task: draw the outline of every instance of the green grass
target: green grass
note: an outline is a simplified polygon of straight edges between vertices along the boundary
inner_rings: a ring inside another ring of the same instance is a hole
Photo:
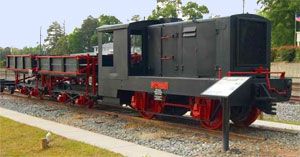
[[[274,122],[288,124],[296,125],[300,125],[300,123],[299,122],[295,122],[285,121],[279,120],[272,118],[265,118],[262,120],[267,121]]]
[[[62,137],[54,134],[51,135],[50,140],[50,147],[46,150],[41,149],[41,138],[45,138],[47,131],[16,122],[6,118],[0,117],[0,157],[13,156],[26,156],[30,157],[35,156],[41,156],[45,157],[54,156],[64,156],[76,157],[97,156],[109,157],[122,156],[121,154],[117,154],[104,149],[103,149],[79,142]]]

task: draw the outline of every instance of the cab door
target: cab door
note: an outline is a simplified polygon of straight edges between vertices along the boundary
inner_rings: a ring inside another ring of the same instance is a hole
[[[180,31],[179,31],[181,26],[179,25],[170,25],[168,26],[163,26],[162,29],[162,34],[161,38],[162,44],[162,53],[161,57],[162,73],[163,76],[178,76],[179,66],[180,62],[180,58],[178,54],[181,49],[181,44],[180,40],[181,38]]]

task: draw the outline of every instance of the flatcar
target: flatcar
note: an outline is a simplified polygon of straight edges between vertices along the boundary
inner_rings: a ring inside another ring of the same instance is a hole
[[[237,125],[248,126],[256,120],[260,112],[271,114],[276,114],[275,108],[276,102],[288,101],[290,97],[292,81],[285,77],[285,72],[270,72],[270,22],[266,19],[257,15],[247,14],[240,14],[227,17],[201,20],[183,21],[177,18],[143,21],[126,24],[108,25],[97,28],[98,34],[98,56],[81,55],[69,56],[13,55],[8,55],[6,68],[15,72],[15,84],[7,86],[1,83],[1,91],[7,88],[12,94],[17,88],[21,93],[41,98],[47,95],[61,102],[71,102],[92,108],[96,101],[104,104],[119,105],[126,104],[140,112],[141,116],[148,119],[165,114],[175,116],[182,116],[189,112],[191,117],[200,121],[202,126],[209,129],[219,129],[222,125],[222,106],[219,100],[202,97],[199,95],[223,77],[247,76],[252,78],[238,93],[234,94],[234,98],[230,105],[230,119]],[[109,53],[102,49],[102,45],[111,45]]]

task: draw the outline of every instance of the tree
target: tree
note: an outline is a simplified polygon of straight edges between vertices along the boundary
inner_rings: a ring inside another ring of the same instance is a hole
[[[211,14],[209,17],[209,19],[216,18],[222,17],[219,15],[215,15]]]
[[[11,54],[11,50],[10,52],[11,48],[10,47],[2,48],[0,46],[0,60],[5,60],[6,59],[6,55],[7,55]]]
[[[98,22],[98,27],[105,25],[108,25],[121,24],[121,21],[114,16],[107,15],[101,14],[103,15],[100,15],[98,19],[99,23]]]
[[[94,34],[96,33],[96,29],[98,26],[98,22],[96,18],[93,18],[91,15],[87,17],[88,18],[84,20],[82,26],[81,24],[82,39],[83,45],[85,49],[85,51],[92,51],[92,47],[93,45],[91,43],[91,39],[93,35]]]
[[[69,51],[72,53],[83,53],[84,51],[84,45],[82,41],[82,34],[81,29],[77,28],[75,28],[73,32],[74,33],[72,33],[67,36],[69,43]]]
[[[95,46],[98,45],[98,34],[96,31],[91,38],[91,45]]]
[[[141,15],[133,15],[131,19],[130,18],[130,22],[137,22],[142,20],[143,19],[139,16]]]
[[[62,36],[57,42],[53,51],[54,54],[57,55],[64,55],[69,54],[70,50],[69,52],[68,41],[68,40],[67,36]]]
[[[10,55],[11,53],[11,48],[9,47],[4,48],[0,47],[0,68],[4,68],[6,64],[6,55]]]
[[[22,48],[24,49],[16,50],[14,48],[14,52],[12,53],[17,54],[40,54],[40,48],[38,44],[36,47],[28,47],[26,46]]]
[[[71,51],[71,53],[81,53],[89,51],[92,51],[92,46],[98,45],[98,34],[96,29],[101,26],[104,25],[110,25],[117,24],[121,23],[119,19],[118,19],[114,16],[107,15],[101,14],[98,19],[91,17],[93,16],[88,16],[88,18],[84,20],[82,26],[81,24],[81,28],[75,28],[73,32],[67,36],[67,39],[69,47],[69,51]]]
[[[262,5],[261,9],[258,13],[271,21],[272,26],[271,38],[272,36],[271,44],[276,47],[284,45],[293,45],[294,38],[295,22],[295,15],[296,13],[300,14],[300,0],[258,0],[257,3],[261,3]],[[300,25],[298,23],[298,30],[300,29]]]
[[[197,3],[193,2],[189,2],[186,4],[187,5],[182,7],[183,16],[188,18],[190,20],[197,18],[203,19],[201,18],[203,18],[203,14],[208,14],[209,12],[208,8],[205,6],[204,5],[200,6]]]
[[[105,15],[103,14],[99,16],[98,21],[98,27],[105,25],[108,25],[121,24],[121,21],[114,16],[109,15]],[[96,31],[91,38],[91,44],[94,45],[98,45],[98,34]]]
[[[151,15],[147,18],[150,20],[156,20],[160,18],[177,18],[181,16],[182,13],[182,18],[187,19],[199,18],[203,18],[203,14],[205,14],[209,13],[209,11],[207,7],[203,5],[199,6],[197,3],[193,2],[189,2],[184,6],[182,6],[182,4],[181,0],[157,0],[157,5],[156,9],[152,11],[152,15]]]
[[[56,21],[54,21],[49,27],[47,30],[47,34],[48,34],[47,38],[44,40],[45,42],[46,51],[50,53],[52,52],[55,47],[55,46],[57,42],[60,38],[61,37],[64,35],[64,31],[60,24]]]
[[[148,18],[148,20],[156,20],[160,18],[176,18],[178,17],[178,13],[181,9],[182,2],[180,1],[182,0],[157,0],[157,5],[156,9],[152,11],[152,16],[151,14]]]

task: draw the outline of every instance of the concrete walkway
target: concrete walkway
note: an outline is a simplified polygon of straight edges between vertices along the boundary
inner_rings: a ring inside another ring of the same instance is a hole
[[[295,125],[280,123],[265,121],[261,120],[257,120],[252,124],[250,125],[254,127],[265,128],[274,128],[280,130],[284,130],[296,132],[300,132],[300,127],[299,125]]]
[[[102,148],[130,157],[141,157],[145,156],[154,157],[176,157],[177,155],[157,150],[125,141],[124,141],[107,136],[101,134],[95,133],[74,127],[43,119],[31,116],[10,110],[6,109],[0,107],[0,116],[2,116],[24,124],[36,127],[45,130],[49,131],[61,136],[74,140],[82,142]]]

